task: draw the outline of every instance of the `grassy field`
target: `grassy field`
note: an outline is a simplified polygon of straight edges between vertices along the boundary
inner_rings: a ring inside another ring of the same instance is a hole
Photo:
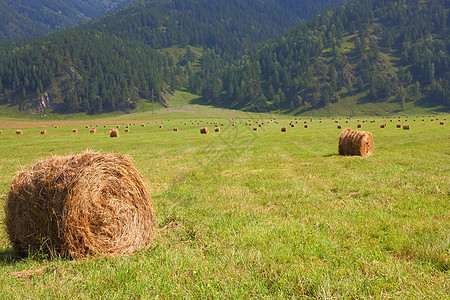
[[[168,108],[155,114],[146,113],[97,119],[93,121],[79,119],[27,120],[0,118],[0,194],[6,194],[16,171],[50,155],[62,155],[88,150],[129,154],[150,185],[157,218],[157,228],[152,247],[127,257],[47,260],[39,256],[14,261],[4,227],[0,228],[0,299],[61,298],[97,299],[260,298],[264,299],[307,298],[313,299],[352,298],[449,299],[450,289],[450,139],[449,120],[443,126],[438,123],[449,116],[396,118],[366,118],[338,119],[300,118],[250,114],[195,106]],[[376,120],[362,123],[362,129],[373,132],[375,144],[374,155],[365,159],[336,155],[340,131],[336,127],[336,121],[355,130],[358,120]],[[212,122],[222,123],[221,132],[200,135],[199,128],[206,125],[214,132]],[[109,138],[108,128],[121,124],[120,138]],[[99,124],[98,132],[91,135],[85,125]],[[284,134],[279,131],[291,121],[298,122]],[[395,128],[397,123],[410,124],[410,131]],[[128,134],[124,132],[124,123],[136,123]],[[257,122],[266,122],[258,131],[251,130]],[[23,129],[24,135],[15,135],[15,129]],[[48,135],[39,135],[40,129],[48,129]],[[379,129],[382,122],[388,123],[387,129]],[[0,220],[4,220],[4,212],[0,209]],[[302,127],[305,120],[310,128]]]

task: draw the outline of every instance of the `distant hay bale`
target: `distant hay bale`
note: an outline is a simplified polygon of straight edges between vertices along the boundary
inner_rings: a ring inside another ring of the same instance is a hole
[[[125,132],[130,132],[130,129],[129,128],[125,128]]]
[[[105,128],[107,128],[107,125],[102,126]]]
[[[119,131],[117,129],[114,129],[110,130],[110,137],[119,137]]]
[[[163,127],[162,123],[160,126],[159,124],[159,128],[163,128]]]
[[[58,128],[58,125],[55,125],[54,128]]]
[[[176,126],[173,130],[173,131],[178,132],[179,130]]]
[[[0,129],[0,134],[2,134],[2,131]]]
[[[440,125],[444,125],[445,124],[444,121],[440,121]],[[1,135],[1,130],[0,133]]]
[[[43,135],[48,133],[47,130],[41,130],[40,133],[41,134]]]
[[[357,128],[362,128],[362,124],[357,124]]]
[[[120,128],[120,125],[116,125],[116,128]]]
[[[384,129],[384,127],[385,129],[387,125],[385,124],[387,123],[382,123],[381,125],[380,123],[380,128]]]
[[[402,126],[403,130],[409,130],[410,128],[411,127],[407,124],[405,124]]]
[[[203,134],[208,134],[209,132],[208,128],[207,127],[203,127],[200,129],[200,133]]]
[[[253,127],[253,131],[258,131],[258,127]]]
[[[295,124],[290,124],[290,127],[293,128],[295,127]]]
[[[216,127],[215,130],[215,132],[220,132],[220,128],[218,127]]]
[[[373,151],[374,144],[371,132],[352,130],[348,128],[344,129],[340,136],[339,141],[339,155],[355,155],[365,157],[367,157],[371,155]]]
[[[309,128],[309,126],[310,125],[306,124],[305,123],[304,128]]]
[[[31,168],[17,173],[11,185],[5,208],[7,233],[15,254],[21,256],[38,252],[48,254],[52,257],[63,257],[84,258],[88,256],[117,256],[131,253],[138,249],[148,246],[151,241],[154,228],[155,218],[149,190],[143,178],[128,156],[114,153],[102,153],[87,152],[64,156],[55,156],[39,161]]]
[[[93,134],[97,133],[96,132],[96,128],[92,128],[91,130],[90,128],[90,133]]]
[[[85,128],[89,128],[89,125],[86,125]]]
[[[396,128],[401,128],[403,126],[400,124],[396,124]]]
[[[337,125],[337,129],[342,129],[342,125]]]
[[[287,127],[281,127],[281,132],[287,132]]]
[[[79,131],[76,129],[72,129],[73,134],[74,133],[77,133]]]
[[[23,134],[23,131],[21,130],[16,130],[16,134],[20,134],[19,135]]]
[[[141,127],[145,127],[145,124],[141,124]]]

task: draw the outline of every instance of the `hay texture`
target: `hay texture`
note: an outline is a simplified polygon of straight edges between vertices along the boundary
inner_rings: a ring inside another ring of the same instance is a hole
[[[371,132],[352,130],[348,128],[344,129],[340,136],[339,141],[339,155],[347,155],[367,157],[371,155],[373,151],[374,144]]]
[[[39,161],[30,169],[18,172],[13,181],[9,192],[5,209],[7,233],[16,255],[39,252],[49,253],[52,257],[65,256],[79,258],[98,255],[103,256],[112,256],[128,254],[148,245],[151,241],[155,218],[149,191],[143,178],[128,156],[112,153],[86,152],[67,156],[55,156]]]
[[[110,130],[110,137],[119,137],[119,132],[118,130],[113,128],[113,129]]]

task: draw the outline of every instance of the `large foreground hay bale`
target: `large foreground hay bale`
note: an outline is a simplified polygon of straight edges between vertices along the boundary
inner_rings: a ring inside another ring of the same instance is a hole
[[[119,131],[117,129],[113,128],[110,130],[110,137],[119,137]]]
[[[40,252],[49,253],[51,257],[64,256],[79,258],[96,255],[111,256],[127,254],[148,245],[151,241],[155,218],[149,191],[141,175],[128,156],[112,153],[85,152],[66,156],[55,156],[39,161],[32,168],[17,173],[12,183],[5,208],[7,232],[15,253],[19,255]]]
[[[339,140],[339,155],[355,155],[365,157],[367,157],[371,155],[373,151],[374,144],[371,132],[352,130],[348,128],[341,133]]]

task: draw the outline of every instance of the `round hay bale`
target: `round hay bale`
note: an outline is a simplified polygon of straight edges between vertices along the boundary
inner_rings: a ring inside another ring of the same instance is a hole
[[[74,133],[77,133],[79,131],[76,129],[72,129],[73,134]]]
[[[179,131],[178,127],[174,127],[173,131],[178,132]]]
[[[309,126],[310,125],[306,124],[305,123],[304,128],[309,128]]]
[[[0,134],[2,134],[2,131],[0,129]]]
[[[107,128],[107,125],[102,126],[105,128]]]
[[[97,133],[96,132],[96,128],[92,128],[91,130],[90,128],[90,133],[93,134]]]
[[[295,124],[290,124],[290,127],[293,128],[295,127]]]
[[[203,134],[208,134],[209,132],[208,128],[207,127],[203,127],[200,129],[200,133]]]
[[[342,129],[342,125],[337,125],[337,129]]]
[[[287,132],[287,127],[281,127],[281,132]]]
[[[444,125],[445,124],[444,121],[440,121],[440,125]],[[1,130],[0,133],[1,135]]]
[[[385,129],[387,125],[385,124],[387,123],[382,123],[381,125],[380,123],[380,128],[384,129],[384,127]]]
[[[357,124],[357,128],[362,128],[362,124]]]
[[[120,125],[116,125],[116,128],[120,128]]]
[[[258,127],[253,127],[253,131],[258,131]]]
[[[220,132],[220,128],[218,127],[216,127],[215,130],[215,132]]]
[[[339,155],[354,155],[358,156],[367,157],[371,155],[373,151],[374,144],[371,132],[352,130],[348,128],[344,129],[339,138]]]
[[[110,137],[119,137],[119,132],[118,130],[113,128],[114,129],[110,130]]]
[[[141,127],[145,127],[145,124],[141,124]]]
[[[163,128],[163,127],[162,123],[160,126],[159,124],[159,128]]]
[[[58,128],[58,125],[55,125],[54,128]]]
[[[16,130],[16,134],[20,134],[19,135],[23,134],[23,131],[21,130]]]
[[[130,129],[129,128],[125,128],[125,132],[130,132]]]
[[[65,156],[55,156],[39,161],[31,168],[17,173],[12,183],[5,208],[7,233],[16,255],[26,255],[30,253],[43,252],[53,257],[65,256],[77,258],[84,258],[88,256],[113,256],[131,253],[140,248],[146,247],[151,241],[155,218],[149,191],[143,178],[128,156],[114,153],[103,153],[86,152]]]
[[[401,128],[403,126],[400,124],[396,124],[396,128]]]
[[[41,129],[40,134],[47,134],[48,133],[47,130],[42,130]]]
[[[411,127],[407,124],[405,124],[402,126],[403,130],[409,130],[410,128]]]

